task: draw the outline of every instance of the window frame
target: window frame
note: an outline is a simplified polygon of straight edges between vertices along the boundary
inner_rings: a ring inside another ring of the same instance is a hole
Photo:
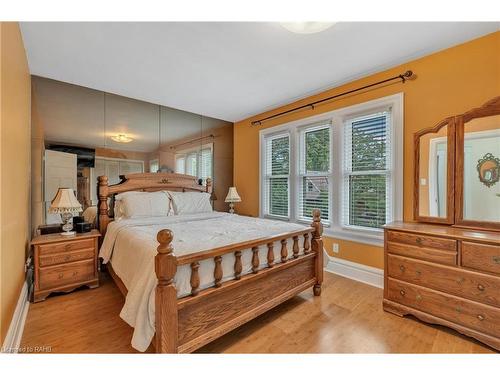
[[[293,149],[292,142],[292,135],[290,131],[279,131],[275,132],[271,132],[260,139],[263,143],[261,149],[264,154],[260,157],[259,181],[260,191],[259,198],[260,196],[260,216],[262,217],[279,220],[288,221],[292,218],[291,203],[292,191],[291,191],[293,183],[292,160]],[[268,208],[267,206],[270,202],[266,195],[268,190],[267,183],[268,179],[272,178],[265,173],[268,169],[269,160],[267,159],[266,146],[267,141],[279,138],[285,137],[287,136],[289,140],[289,168],[288,175],[277,175],[272,177],[279,178],[288,178],[288,195],[287,199],[288,207],[288,216],[275,215],[267,212]]]
[[[305,128],[317,126],[319,122],[331,121],[330,144],[330,177],[329,221],[324,223],[325,227],[324,234],[329,237],[379,246],[383,246],[383,230],[379,228],[357,227],[343,225],[343,194],[344,184],[343,173],[345,152],[344,147],[344,125],[347,120],[391,108],[390,125],[390,163],[387,167],[391,177],[390,185],[391,202],[390,207],[391,211],[389,216],[392,221],[403,220],[403,142],[404,96],[403,92],[346,107],[265,129],[259,130],[259,167],[259,213],[260,217],[284,220],[297,223],[310,224],[310,220],[298,219],[300,179],[299,168],[300,137],[299,132]],[[271,136],[281,134],[288,133],[290,138],[290,150],[289,217],[284,218],[266,214],[264,197],[265,191],[263,174],[265,170],[266,150],[266,139]]]

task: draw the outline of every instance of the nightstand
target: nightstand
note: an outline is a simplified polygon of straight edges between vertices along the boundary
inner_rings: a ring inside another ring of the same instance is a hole
[[[30,242],[33,247],[35,273],[34,280],[34,302],[38,302],[44,300],[51,292],[69,292],[83,285],[93,288],[99,286],[98,269],[98,241],[100,234],[96,229],[86,233],[78,233],[72,236],[64,236],[58,233],[37,236]]]

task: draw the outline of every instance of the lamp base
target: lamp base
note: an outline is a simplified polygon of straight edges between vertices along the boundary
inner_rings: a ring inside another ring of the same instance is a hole
[[[61,232],[60,234],[64,236],[72,236],[76,234],[76,232],[74,231],[71,231],[67,232]]]
[[[229,205],[229,209],[230,207],[229,212],[230,214],[234,214],[235,213],[234,208],[234,203],[230,202]]]

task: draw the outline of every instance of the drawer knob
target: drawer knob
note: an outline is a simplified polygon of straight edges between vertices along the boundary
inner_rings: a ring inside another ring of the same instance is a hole
[[[73,274],[73,276],[77,276],[78,275],[78,271],[74,271]]]
[[[418,301],[421,301],[422,300],[422,296],[418,294],[416,297],[417,302]]]
[[[70,259],[70,255],[66,255],[64,259],[65,261],[69,261]]]
[[[406,271],[405,270],[405,269],[404,265],[400,265],[399,268],[401,271],[402,272]]]
[[[70,250],[71,246],[70,244],[66,244],[65,246],[65,250]]]
[[[492,259],[494,263],[499,264],[500,264],[500,256],[493,256]]]
[[[418,277],[422,276],[421,275],[421,271],[417,270],[415,272]]]
[[[422,238],[418,237],[416,239],[416,243],[419,245],[423,244],[422,243]]]
[[[58,279],[62,279],[64,275],[63,273],[59,273],[58,275]]]
[[[478,320],[482,321],[486,318],[482,315],[481,314],[477,315]]]
[[[485,288],[482,284],[478,284],[477,287],[478,290],[480,291],[484,291],[485,289]]]
[[[401,296],[405,296],[405,294],[406,294],[404,290],[400,290],[400,292]]]

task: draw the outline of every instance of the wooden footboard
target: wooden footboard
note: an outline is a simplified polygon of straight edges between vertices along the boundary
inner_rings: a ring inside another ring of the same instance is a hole
[[[314,210],[312,227],[273,237],[250,241],[197,253],[176,257],[171,244],[174,235],[167,229],[160,231],[157,236],[159,244],[155,262],[155,270],[158,280],[156,291],[156,325],[155,348],[158,353],[186,353],[191,352],[256,317],[308,288],[313,286],[314,295],[320,296],[323,277],[323,256],[322,227],[319,210]],[[177,299],[177,292],[173,280],[179,265],[191,264],[191,296]],[[208,259],[214,259],[214,283],[213,287],[200,291],[199,262]],[[235,279],[223,283],[222,256],[233,252],[235,257],[234,269]],[[241,255],[243,250],[252,248],[252,274],[242,275]],[[265,268],[260,269],[259,247],[267,248],[267,263]],[[280,259],[276,261],[274,257],[273,246],[275,242],[280,242]],[[287,244],[291,238],[293,244],[290,250]]]

